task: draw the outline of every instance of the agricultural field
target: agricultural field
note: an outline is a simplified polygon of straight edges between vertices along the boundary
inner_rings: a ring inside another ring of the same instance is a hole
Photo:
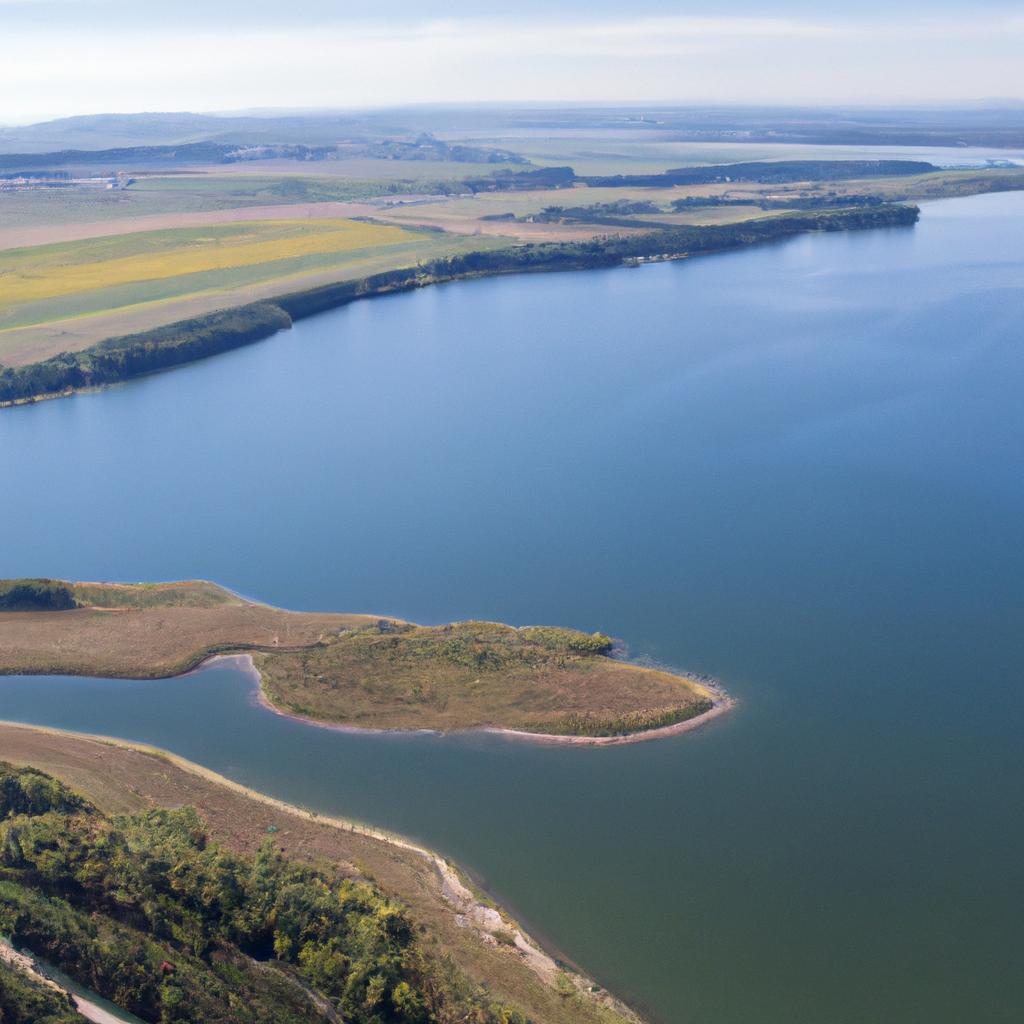
[[[579,186],[569,189],[553,189],[514,193],[502,192],[424,199],[405,203],[395,202],[376,213],[377,220],[409,226],[431,227],[460,234],[513,235],[524,241],[573,241],[602,235],[629,233],[628,228],[595,224],[517,223],[483,218],[512,214],[519,218],[532,217],[550,206],[580,207],[623,202],[651,202],[660,209],[660,213],[646,213],[635,218],[641,225],[652,222],[702,224],[729,223],[766,215],[758,207],[696,208],[681,214],[670,213],[673,200],[689,196],[720,194],[727,186],[703,185],[666,188],[633,187],[613,188]]]
[[[46,300],[64,299],[72,303],[72,296],[126,286],[144,287],[147,283],[254,267],[262,277],[284,264],[310,257],[336,257],[368,248],[407,244],[417,238],[399,228],[348,220],[286,220],[216,225],[140,233],[11,251],[0,261],[0,303],[35,309]]]
[[[1022,185],[1024,170],[947,171],[924,176],[778,185],[726,182],[670,187],[589,187],[448,194],[461,177],[485,177],[517,165],[356,158],[313,162],[275,159],[241,165],[191,166],[140,175],[124,189],[4,192],[0,199],[0,364],[14,368],[89,346],[110,337],[137,333],[218,310],[470,252],[526,243],[571,242],[650,231],[651,226],[722,225],[776,215],[760,202],[870,194],[886,200],[918,200]],[[650,128],[618,131],[536,134],[490,140],[541,165],[571,165],[579,174],[660,172],[671,167],[742,159],[876,156],[862,147],[672,142]],[[672,209],[675,199],[716,197],[729,203]],[[537,216],[550,207],[573,208],[570,217]],[[614,209],[632,203],[645,208],[632,213]],[[924,155],[908,149],[902,156]],[[592,218],[578,212],[591,207]]]
[[[464,250],[466,239],[447,239],[439,234],[340,218],[309,218],[213,224],[92,238],[0,252],[0,363],[15,365],[89,345],[98,340],[255,299],[404,266]]]
[[[187,172],[139,176],[128,188],[109,190],[74,190],[10,192],[0,193],[0,224],[4,229],[25,228],[118,220],[143,216],[236,209],[256,206],[359,201],[386,201],[392,197],[432,191],[438,181],[450,182],[466,176],[484,176],[504,166],[375,160],[317,162],[315,173],[297,161],[262,161],[259,170],[230,171],[223,167],[189,168]]]
[[[885,159],[927,160],[949,167],[971,162],[970,155],[952,147],[941,148],[917,146],[675,141],[665,138],[667,132],[637,128],[616,130],[570,129],[542,134],[504,135],[450,133],[444,136],[451,141],[458,139],[477,144],[498,147],[519,154],[538,166],[572,166],[578,175],[658,173],[675,168],[751,161]],[[1019,158],[1021,154],[1012,151],[1008,156]]]

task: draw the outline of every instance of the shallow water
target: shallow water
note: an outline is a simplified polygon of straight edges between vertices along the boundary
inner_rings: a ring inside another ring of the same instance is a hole
[[[1024,779],[1021,612],[1024,607],[1024,476],[1020,473],[1024,195],[995,195],[931,204],[917,228],[804,238],[755,250],[628,270],[484,280],[367,302],[312,319],[265,343],[117,389],[0,413],[0,574],[134,580],[205,576],[281,606],[371,611],[432,623],[466,617],[599,628],[625,638],[635,653],[720,677],[741,706],[708,727],[669,741],[598,750],[546,749],[491,737],[359,737],[285,721],[252,705],[247,677],[220,667],[175,682],[0,680],[0,716],[153,741],[274,795],[405,831],[467,864],[546,938],[662,1023],[1019,1021]]]

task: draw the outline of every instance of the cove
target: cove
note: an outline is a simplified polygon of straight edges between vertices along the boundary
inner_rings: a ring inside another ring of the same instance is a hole
[[[601,750],[544,749],[489,737],[362,737],[328,733],[269,715],[251,704],[248,679],[224,668],[159,683],[48,679],[0,679],[0,717],[152,741],[273,795],[406,832],[470,867],[539,934],[658,1022],[1017,1021],[1024,994],[1018,962],[1024,834],[1020,612],[1024,604],[1024,478],[1020,472],[1024,195],[993,195],[926,205],[917,228],[799,238],[777,246],[642,268],[459,283],[336,310],[256,346],[123,387],[0,413],[0,574],[134,580],[204,576],[281,606],[379,612],[431,623],[469,617],[602,629],[626,639],[634,653],[721,678],[741,705],[721,721],[674,740]]]

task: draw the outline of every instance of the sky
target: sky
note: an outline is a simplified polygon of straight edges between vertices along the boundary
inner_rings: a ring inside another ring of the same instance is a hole
[[[1024,1],[891,0],[854,3],[734,0],[724,5],[638,0],[628,4],[606,0],[523,0],[506,5],[450,0],[441,6],[395,0],[377,5],[324,0],[0,0],[0,123],[14,124],[73,114],[167,110],[222,111],[262,107],[352,108],[438,102],[807,103],[919,103],[1024,98]]]

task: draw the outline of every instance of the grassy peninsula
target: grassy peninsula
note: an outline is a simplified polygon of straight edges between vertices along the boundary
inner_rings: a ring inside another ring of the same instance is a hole
[[[274,709],[326,723],[369,729],[428,729],[442,731],[486,728],[562,737],[603,738],[632,736],[686,723],[716,708],[716,694],[698,681],[668,672],[632,665],[612,657],[612,640],[603,634],[548,627],[514,627],[488,622],[464,622],[431,627],[366,615],[289,612],[246,600],[206,581],[158,584],[94,584],[44,580],[14,580],[0,583],[0,674],[63,674],[139,678],[177,675],[215,654],[250,654],[260,674],[263,696]]]
[[[451,868],[427,850],[333,819],[321,819],[254,794],[168,755],[84,737],[0,724],[5,761],[0,763],[0,932],[25,952],[46,958],[76,981],[152,1024],[347,1022],[354,1024],[570,1024],[636,1024],[636,1016],[587,979],[565,972],[525,938],[514,922],[476,900]],[[0,999],[5,1021],[58,1024],[74,1018],[59,993],[40,984],[13,963],[0,967]]]

